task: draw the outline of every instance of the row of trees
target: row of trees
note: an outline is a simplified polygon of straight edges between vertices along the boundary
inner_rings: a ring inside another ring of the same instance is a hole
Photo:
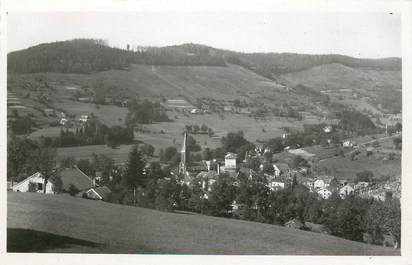
[[[121,144],[129,144],[134,141],[133,128],[128,128],[117,126],[109,127],[103,124],[96,122],[87,122],[84,127],[76,128],[76,130],[74,131],[67,129],[61,129],[60,133],[60,137],[54,139],[47,137],[43,139],[51,146],[60,147],[78,146],[85,145],[90,145],[105,144],[111,147],[114,147]]]
[[[204,124],[203,124],[200,126],[196,124],[194,125],[186,125],[185,128],[188,133],[195,134],[208,134],[209,136],[213,136],[214,134],[213,129]]]

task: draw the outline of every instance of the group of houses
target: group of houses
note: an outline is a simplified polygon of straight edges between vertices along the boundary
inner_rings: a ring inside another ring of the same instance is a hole
[[[307,187],[310,191],[318,194],[320,198],[327,199],[335,192],[343,199],[352,194],[365,198],[372,198],[383,201],[387,198],[388,192],[393,194],[394,197],[400,197],[400,183],[389,181],[384,185],[367,182],[352,182],[345,179],[339,179],[335,176],[325,175],[316,175],[308,177],[308,169],[304,167],[294,168],[289,167],[288,163],[282,162],[271,162],[265,161],[264,154],[271,151],[261,146],[257,146],[255,150],[246,152],[244,163],[238,163],[239,159],[236,153],[227,153],[222,162],[215,159],[201,162],[196,165],[186,166],[186,134],[185,134],[181,152],[181,160],[179,168],[181,175],[185,176],[182,181],[188,185],[192,185],[194,181],[198,182],[205,191],[206,197],[214,182],[216,182],[220,174],[224,172],[234,179],[234,185],[236,185],[239,174],[242,174],[250,179],[252,179],[262,173],[267,179],[267,186],[273,191],[282,189],[292,184],[294,177],[298,183]],[[261,162],[258,170],[254,170],[245,166],[251,157],[259,157]],[[265,167],[269,164],[274,169],[269,173],[265,172]]]
[[[95,177],[93,178],[87,175],[76,166],[60,169],[51,177],[46,179],[46,178],[41,172],[37,172],[32,175],[13,185],[10,185],[9,189],[15,192],[32,192],[50,194],[54,194],[62,192],[66,192],[79,197],[106,201],[109,197],[112,191],[106,186],[99,186],[99,179]]]

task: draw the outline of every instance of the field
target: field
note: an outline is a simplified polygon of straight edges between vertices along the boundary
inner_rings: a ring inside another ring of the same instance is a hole
[[[353,179],[356,175],[356,173],[366,170],[369,170],[373,172],[374,176],[378,178],[382,176],[388,175],[393,176],[401,176],[401,160],[397,159],[393,160],[379,160],[372,157],[370,158],[360,155],[358,159],[352,162],[349,157],[334,157],[320,161],[319,164],[321,168],[325,167],[329,169],[333,174],[342,179]]]
[[[77,159],[91,159],[93,152],[97,155],[105,155],[113,159],[117,163],[124,163],[127,161],[128,155],[132,146],[133,145],[120,145],[119,147],[113,148],[109,147],[105,145],[88,145],[90,146],[69,147],[57,148],[57,161],[59,161],[65,157],[73,157]]]
[[[98,107],[94,104],[77,102],[65,100],[57,103],[56,104],[59,109],[63,109],[69,113],[67,114],[75,114],[78,119],[82,115],[90,115],[92,112],[98,119],[109,127],[118,125],[120,126],[124,126],[126,116],[128,112],[128,109],[112,105],[99,105]]]
[[[213,129],[214,134],[218,138],[213,138],[203,135],[196,135],[194,136],[198,141],[200,145],[206,145],[212,148],[216,148],[220,141],[220,138],[224,136],[229,132],[235,132],[242,130],[246,139],[255,143],[259,140],[267,140],[276,137],[281,136],[283,132],[282,127],[288,126],[289,127],[301,128],[303,123],[278,117],[269,117],[264,120],[256,120],[253,118],[246,115],[239,114],[225,113],[223,118],[214,113],[210,114],[194,114],[186,116],[179,112],[167,112],[173,122],[164,122],[146,125],[144,125],[144,128],[157,133],[161,131],[168,135],[162,138],[169,138],[170,144],[175,139],[180,142],[182,137],[182,133],[186,125],[196,125],[200,126],[204,124]],[[139,140],[145,141],[144,139],[136,138]]]
[[[27,193],[15,193],[9,192],[7,196],[7,252],[42,252],[91,253],[135,253],[194,254],[272,254],[276,255],[295,254],[300,255],[307,254],[330,255],[400,255],[399,250],[364,244],[326,235],[292,229],[266,224],[212,217],[186,213],[168,213],[135,207],[131,207],[71,197],[67,195],[47,195]]]

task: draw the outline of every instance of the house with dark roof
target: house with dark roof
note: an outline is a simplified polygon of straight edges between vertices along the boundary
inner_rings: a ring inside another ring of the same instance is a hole
[[[283,225],[286,227],[296,229],[303,229],[305,228],[305,224],[297,218],[294,218],[290,220]]]
[[[106,186],[102,186],[100,187],[95,187],[91,188],[84,193],[87,198],[97,200],[107,201],[110,196],[110,194],[113,192]]]
[[[70,187],[72,186],[78,190],[80,191],[89,189],[90,188],[94,186],[94,183],[92,179],[83,172],[76,166],[72,168],[66,168],[61,171],[60,171],[59,175],[62,182],[62,189],[65,191],[69,191]]]

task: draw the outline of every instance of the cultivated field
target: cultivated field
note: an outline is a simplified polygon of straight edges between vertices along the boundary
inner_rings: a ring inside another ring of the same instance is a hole
[[[131,207],[71,197],[67,195],[48,195],[28,193],[16,193],[8,192],[7,217],[7,252],[53,252],[98,253],[135,253],[202,254],[268,254],[281,255],[306,254],[329,255],[400,255],[399,250],[364,244],[326,235],[292,229],[266,224],[212,217],[186,213],[168,213],[135,207]]]

